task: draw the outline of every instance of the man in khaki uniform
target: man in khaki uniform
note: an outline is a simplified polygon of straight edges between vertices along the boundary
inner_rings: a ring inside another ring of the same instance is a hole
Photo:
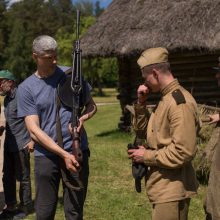
[[[215,146],[215,150],[213,154],[211,167],[210,171],[209,182],[208,184],[206,197],[205,204],[206,220],[220,220],[220,136],[217,145]],[[212,114],[214,115],[210,115],[210,123],[217,123],[217,126],[220,126],[220,114]],[[218,82],[218,86],[220,86],[220,56],[219,58],[219,67],[214,68],[217,70],[216,77],[216,78]]]
[[[137,62],[141,69],[142,75],[145,81],[143,85],[140,85],[137,91],[138,100],[134,107],[135,111],[135,115],[133,119],[133,124],[136,131],[141,133],[145,131],[146,137],[146,146],[141,146],[137,149],[128,150],[129,157],[136,163],[144,163],[148,168],[146,176],[146,188],[149,199],[152,204],[152,220],[186,220],[188,215],[188,208],[191,196],[195,195],[198,187],[194,170],[192,166],[191,162],[195,155],[197,150],[196,145],[196,136],[198,124],[197,109],[197,105],[194,99],[189,92],[185,90],[173,76],[170,70],[170,65],[168,61],[168,51],[164,48],[152,48],[143,52]],[[148,94],[159,92],[163,95],[157,106],[153,111],[148,119],[149,112],[146,107]]]

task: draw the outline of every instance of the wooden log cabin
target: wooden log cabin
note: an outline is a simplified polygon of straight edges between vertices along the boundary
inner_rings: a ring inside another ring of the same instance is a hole
[[[141,52],[147,48],[163,46],[167,48],[170,54],[169,59],[174,76],[178,78],[181,84],[192,93],[198,103],[203,103],[216,106],[220,105],[220,94],[215,77],[215,73],[212,67],[217,66],[220,53],[220,0],[124,0],[113,0],[109,6],[97,20],[96,22],[83,37],[81,43],[84,56],[91,57],[117,57],[119,68],[119,98],[122,110],[122,116],[119,123],[119,128],[126,129],[130,124],[130,114],[124,110],[125,105],[130,104],[136,99],[136,90],[141,81],[141,74],[136,62]],[[158,95],[152,95],[149,99],[150,104],[156,103],[159,97]]]

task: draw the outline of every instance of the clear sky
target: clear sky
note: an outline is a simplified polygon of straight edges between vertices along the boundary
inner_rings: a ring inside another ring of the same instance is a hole
[[[113,0],[99,0],[100,4],[100,7],[102,7],[106,8],[112,1]],[[19,0],[9,0],[10,4],[15,3],[13,2],[21,1]],[[94,3],[98,0],[89,0]],[[71,1],[75,2],[78,0],[73,0]]]
[[[100,4],[100,7],[102,7],[106,8],[112,1],[113,0],[99,0]],[[95,2],[98,0],[88,0],[94,3],[95,5]],[[80,0],[72,0],[72,2],[75,2]]]

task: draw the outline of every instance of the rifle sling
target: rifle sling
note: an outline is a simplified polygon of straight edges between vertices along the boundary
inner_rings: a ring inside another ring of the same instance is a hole
[[[141,188],[141,181],[143,178],[147,173],[147,168],[144,164],[136,163],[132,163],[132,174],[135,180],[135,186],[136,192],[140,193],[142,189]],[[137,146],[144,145],[144,143],[143,138],[141,138],[136,134],[135,138],[134,143],[133,145]]]
[[[61,171],[62,179],[67,188],[68,188],[72,190],[81,191],[83,188],[83,184],[81,180],[77,180],[74,178],[72,178],[69,170],[67,170],[63,159],[61,158],[59,158],[60,163],[60,167]],[[56,103],[57,107],[56,114],[56,125],[57,137],[57,141],[59,146],[64,149],[63,142],[61,126],[60,118],[59,113],[59,111],[61,107],[61,102],[58,96],[58,94],[56,94]]]

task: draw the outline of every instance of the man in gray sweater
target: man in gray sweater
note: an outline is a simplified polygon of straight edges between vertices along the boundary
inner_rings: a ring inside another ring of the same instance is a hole
[[[23,119],[17,117],[17,102],[16,93],[17,89],[14,75],[7,70],[2,70],[0,73],[0,95],[5,96],[4,103],[4,110],[6,122],[5,127],[5,132],[4,152],[3,175],[3,184],[5,199],[5,207],[0,215],[0,219],[22,219],[28,214],[33,211],[33,205],[31,193],[30,166],[30,157],[29,152],[33,150],[33,143],[27,130],[24,123]],[[19,207],[17,207],[16,190],[16,180],[20,182],[20,186],[19,191],[20,202]],[[3,133],[3,128],[1,134]]]

